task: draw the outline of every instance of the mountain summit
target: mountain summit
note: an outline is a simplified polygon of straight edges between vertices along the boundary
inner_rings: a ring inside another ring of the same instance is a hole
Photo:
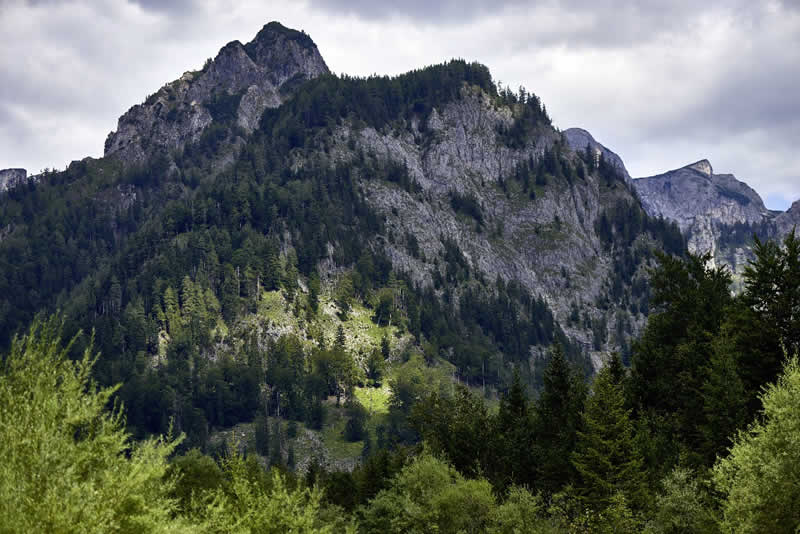
[[[634,183],[637,191],[647,211],[654,216],[661,216],[676,221],[683,231],[691,231],[695,238],[694,243],[701,248],[703,243],[697,240],[698,234],[706,221],[712,219],[718,223],[729,225],[737,223],[755,223],[767,218],[770,214],[757,192],[745,183],[738,180],[732,174],[714,174],[709,160],[704,159],[699,161],[659,175],[635,179]]]
[[[224,46],[213,60],[209,60],[201,70],[186,72],[179,79],[165,85],[139,105],[135,105],[119,119],[117,130],[109,134],[105,144],[105,156],[112,156],[126,163],[142,164],[158,150],[171,151],[182,148],[187,142],[195,142],[215,119],[235,119],[235,123],[249,134],[256,128],[263,110],[280,106],[300,83],[330,72],[311,38],[305,33],[287,28],[276,22],[271,22],[262,28],[251,42],[243,45],[238,41],[233,41]]]

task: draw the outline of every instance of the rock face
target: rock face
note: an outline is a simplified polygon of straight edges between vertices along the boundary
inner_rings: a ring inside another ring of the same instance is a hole
[[[557,131],[549,127],[543,128],[522,147],[513,149],[504,144],[496,133],[513,121],[509,108],[497,107],[489,96],[477,88],[464,87],[461,98],[432,111],[425,124],[412,124],[410,129],[390,128],[378,131],[370,127],[356,129],[347,123],[338,129],[330,157],[341,162],[366,153],[380,162],[402,163],[422,191],[413,194],[385,181],[363,180],[365,198],[386,222],[387,235],[377,236],[373,246],[383,248],[397,269],[411,273],[422,285],[431,285],[439,267],[435,260],[445,255],[446,243],[455,243],[471,267],[489,280],[516,281],[533,294],[543,297],[568,335],[586,348],[596,369],[602,365],[602,352],[619,348],[620,339],[614,336],[614,321],[624,316],[623,323],[638,331],[645,319],[613,304],[608,309],[597,305],[609,289],[605,286],[615,262],[595,232],[595,221],[618,200],[635,203],[635,194],[621,181],[610,193],[593,174],[572,183],[558,183],[539,189],[534,198],[504,189],[501,180],[511,180],[517,164],[530,159],[540,160],[545,152],[563,140]],[[451,209],[451,194],[471,195],[481,207],[483,215],[482,229],[476,228],[476,222]],[[580,305],[591,322],[604,325],[602,350],[592,350],[592,332],[583,324],[571,324],[568,318],[573,303]],[[414,235],[422,253],[412,257],[403,236]]]
[[[0,193],[27,179],[27,170],[20,168],[12,168],[0,170]]]
[[[800,200],[796,200],[786,212],[780,213],[775,217],[777,228],[779,235],[786,235],[800,226]]]
[[[702,160],[681,168],[656,176],[634,179],[634,185],[647,212],[654,216],[660,216],[675,221],[688,236],[689,250],[694,253],[711,253],[715,263],[728,265],[735,273],[741,271],[746,264],[748,244],[753,232],[762,233],[759,228],[768,228],[773,217],[772,213],[765,207],[761,198],[753,189],[730,174],[715,174],[711,165],[707,160]],[[732,239],[733,227],[740,229],[741,236]]]
[[[631,182],[631,177],[626,168],[621,158],[615,153],[595,140],[589,132],[580,128],[570,128],[562,132],[568,143],[571,148],[576,151],[585,151],[588,145],[590,150],[598,159],[601,154],[604,159],[617,168],[627,181]]]
[[[705,159],[679,169],[655,176],[635,179],[634,184],[646,210],[654,216],[661,216],[676,221],[683,231],[691,231],[702,226],[704,220],[711,220],[728,225],[759,222],[771,216],[757,192],[730,174],[714,174],[710,163]]]
[[[201,71],[187,72],[179,79],[164,86],[142,104],[135,105],[119,119],[117,130],[109,134],[105,144],[105,155],[114,157],[130,164],[139,164],[158,151],[170,152],[199,139],[205,129],[215,120],[233,119],[246,133],[252,132],[258,125],[261,115],[266,108],[279,106],[299,83],[330,72],[312,39],[304,33],[285,28],[275,21],[263,27],[254,40],[243,46],[238,40],[228,43]]]

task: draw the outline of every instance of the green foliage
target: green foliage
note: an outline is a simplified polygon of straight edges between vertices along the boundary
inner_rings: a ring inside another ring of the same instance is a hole
[[[576,445],[586,390],[585,386],[581,378],[567,362],[559,344],[552,347],[552,355],[544,374],[544,385],[535,409],[535,433],[536,439],[533,445],[533,453],[537,464],[535,487],[547,493],[553,493],[575,478],[575,469],[570,460],[570,456]]]
[[[463,194],[453,191],[450,194],[450,201],[452,209],[457,213],[463,213],[468,216],[473,218],[476,222],[479,228],[483,226],[484,220],[482,210],[477,198],[471,193]]]
[[[792,355],[800,350],[800,322],[797,311],[800,307],[800,241],[793,231],[785,237],[782,246],[776,241],[761,242],[757,237],[753,245],[754,259],[744,272],[745,291],[742,296],[744,304],[754,311],[759,321],[754,326],[760,336],[760,345],[772,350],[761,350],[759,354],[748,355],[746,374],[749,380],[760,385],[775,380],[781,369],[783,349]],[[774,345],[768,344],[771,338]]]
[[[186,513],[190,512],[193,497],[207,491],[211,491],[223,486],[226,482],[221,469],[214,459],[201,453],[198,449],[192,449],[183,455],[175,457],[169,465],[168,476],[173,476],[176,482],[171,494],[176,499],[181,512]]]
[[[275,470],[266,483],[253,475],[253,470],[261,469],[236,453],[223,460],[223,468],[227,481],[226,487],[207,492],[193,500],[193,513],[199,526],[197,531],[209,533],[283,533],[288,532],[321,534],[337,532],[355,532],[354,526],[344,521],[322,521],[321,492],[316,489],[294,489],[288,486],[286,479]]]
[[[487,466],[492,451],[490,445],[490,424],[488,414],[481,398],[474,395],[466,388],[462,386],[457,388],[454,395],[444,395],[434,392],[414,405],[410,418],[411,423],[433,452],[447,458],[458,471],[468,476],[474,476],[481,472],[481,466]]]
[[[714,336],[719,333],[726,309],[733,300],[729,291],[730,275],[725,268],[715,268],[708,265],[709,256],[688,255],[685,259],[659,254],[659,267],[652,272],[653,300],[657,313],[651,315],[643,336],[634,345],[630,388],[635,408],[653,425],[653,432],[664,437],[670,444],[662,459],[670,469],[669,462],[676,461],[681,450],[692,455],[691,461],[695,466],[703,460],[694,454],[703,451],[703,404],[710,399],[703,396],[703,384],[708,380],[709,364],[714,348]],[[706,391],[709,395],[715,388],[709,386]]]
[[[367,532],[408,533],[425,533],[433,531],[443,533],[484,532],[487,528],[496,505],[490,484],[484,479],[468,480],[448,464],[425,452],[416,458],[393,479],[390,487],[379,492],[362,511],[362,526]]]
[[[226,122],[230,122],[236,120],[238,109],[243,93],[228,94],[224,92],[215,92],[208,101],[204,102],[204,105],[215,121]]]
[[[606,366],[597,375],[583,411],[581,429],[577,433],[578,439],[571,459],[578,475],[575,487],[580,498],[591,510],[602,511],[611,506],[617,495],[622,492],[628,505],[641,507],[644,503],[643,460],[635,445],[633,424],[630,417],[631,410],[624,408],[625,401],[621,383],[615,379],[613,366]]]
[[[725,531],[733,531],[745,533],[768,532],[784,533],[796,532],[800,524],[800,517],[797,513],[797,505],[800,500],[800,412],[797,408],[800,404],[800,365],[796,356],[787,361],[783,373],[775,384],[768,386],[761,397],[764,409],[763,419],[757,420],[745,431],[740,432],[736,438],[728,456],[719,459],[713,469],[713,481],[717,490],[723,494],[721,527]]]
[[[315,129],[335,123],[339,119],[354,117],[379,130],[392,121],[410,119],[415,116],[419,117],[423,126],[432,110],[460,97],[463,85],[475,85],[492,95],[497,94],[488,70],[484,65],[454,60],[445,64],[433,66],[391,78],[386,76],[374,76],[364,79],[348,77],[323,76],[304,86],[294,97],[279,108],[265,112],[261,122],[262,131],[268,132],[290,147],[304,146],[307,135]]]
[[[686,468],[676,467],[662,482],[663,490],[656,496],[655,509],[652,520],[648,524],[645,532],[655,534],[680,534],[690,532],[699,534],[706,533],[715,533],[719,531],[713,516],[713,511],[703,490],[692,472]]]
[[[516,94],[508,88],[499,90],[499,96],[502,102],[508,104],[512,108],[514,120],[510,127],[501,127],[498,133],[501,140],[508,146],[512,148],[520,148],[524,147],[532,132],[538,127],[551,124],[551,120],[540,100],[537,96],[526,91],[522,86]]]
[[[539,494],[531,494],[525,487],[511,486],[504,502],[497,507],[493,515],[493,524],[487,531],[493,534],[553,534],[565,531],[558,520],[548,517],[546,503]]]
[[[365,426],[368,415],[366,409],[355,400],[350,403],[348,410],[349,418],[345,426],[344,437],[347,441],[352,442],[360,441],[364,439],[367,432]]]
[[[81,532],[171,532],[183,530],[183,523],[172,518],[177,504],[169,495],[175,486],[175,479],[167,476],[167,458],[180,441],[158,438],[132,444],[124,428],[124,419],[119,409],[106,411],[115,388],[97,388],[89,373],[96,358],[88,348],[76,362],[66,356],[74,341],[63,348],[60,338],[61,324],[57,318],[44,321],[36,320],[26,335],[13,340],[10,352],[3,362],[0,377],[0,477],[0,532],[73,532],[78,524]]]
[[[726,329],[724,325],[714,342],[713,351],[706,373],[707,377],[702,387],[703,405],[703,420],[700,426],[704,441],[701,450],[705,452],[707,465],[713,463],[717,455],[726,450],[739,428],[743,427],[747,419],[747,396],[739,372],[736,349],[731,342],[732,338],[726,335]]]
[[[371,380],[374,385],[379,386],[383,377],[385,366],[385,361],[382,352],[377,349],[373,349],[369,355],[366,364],[367,367],[366,372],[366,376]],[[382,339],[387,340],[387,347],[388,345],[388,338],[385,337]]]
[[[496,488],[504,488],[512,484],[525,484],[531,486],[535,484],[537,472],[534,457],[531,453],[531,445],[537,439],[534,412],[520,379],[519,374],[515,373],[511,388],[501,399],[499,409],[491,427],[491,450],[489,455],[488,476]]]

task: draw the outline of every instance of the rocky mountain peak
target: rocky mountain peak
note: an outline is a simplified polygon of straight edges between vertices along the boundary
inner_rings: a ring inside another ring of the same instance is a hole
[[[685,167],[687,169],[695,170],[709,177],[710,178],[713,173],[713,169],[710,163],[707,159],[703,159],[696,162]]]
[[[157,151],[171,152],[199,139],[205,129],[215,120],[232,120],[247,133],[255,129],[265,108],[278,107],[292,92],[295,87],[304,81],[329,73],[328,68],[311,38],[306,33],[286,28],[275,21],[263,27],[252,41],[244,45],[238,41],[233,41],[222,47],[215,58],[207,62],[202,70],[184,73],[179,79],[165,85],[143,103],[134,106],[119,119],[117,130],[109,134],[105,144],[105,155],[115,157],[126,163],[141,164]]]
[[[676,221],[683,231],[687,231],[701,216],[713,216],[716,221],[728,225],[739,223],[752,223],[760,221],[769,214],[760,197],[753,189],[730,174],[714,174],[710,162],[705,159],[656,176],[635,179],[634,184],[646,210],[652,215],[661,216]]]

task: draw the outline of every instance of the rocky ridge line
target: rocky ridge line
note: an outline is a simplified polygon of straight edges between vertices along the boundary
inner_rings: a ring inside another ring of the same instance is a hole
[[[291,94],[292,88],[307,80],[330,72],[312,39],[304,33],[289,29],[274,21],[264,26],[251,42],[243,45],[238,41],[233,41],[224,46],[213,60],[208,62],[202,70],[184,73],[179,79],[165,85],[143,103],[134,106],[119,119],[117,130],[110,133],[105,143],[105,156],[112,156],[128,164],[142,164],[160,148],[167,152],[182,148],[186,143],[197,141],[217,115],[233,114],[237,125],[249,134],[257,127],[264,109],[277,107]]]

